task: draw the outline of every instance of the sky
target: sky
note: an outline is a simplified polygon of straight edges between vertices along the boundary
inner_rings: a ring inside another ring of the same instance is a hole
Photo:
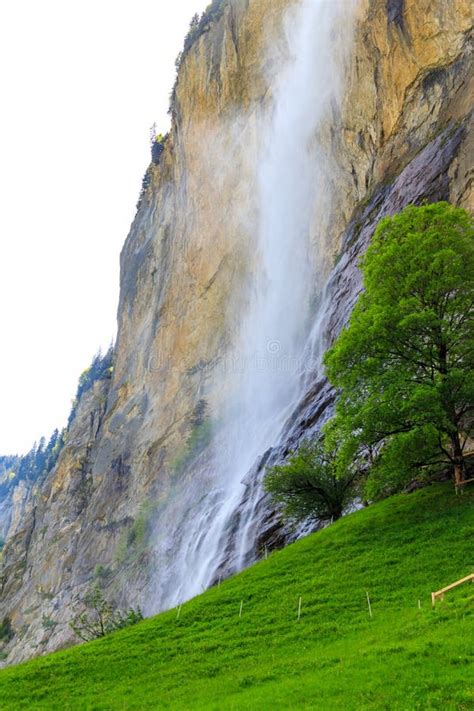
[[[174,63],[194,12],[202,12],[209,0],[19,0],[1,3],[0,14],[0,232],[0,454],[24,453],[35,441],[65,424],[79,377],[99,348],[105,351],[115,334],[119,283],[119,254],[135,213],[142,177],[150,160],[149,129],[155,121],[159,133],[169,129],[168,101],[175,74]]]

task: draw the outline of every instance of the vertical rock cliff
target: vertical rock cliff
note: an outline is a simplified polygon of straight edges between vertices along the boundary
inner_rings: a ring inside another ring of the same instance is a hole
[[[62,455],[4,549],[1,576],[0,617],[10,615],[16,634],[6,649],[9,664],[74,641],[67,623],[94,579],[118,605],[141,605],[150,613],[172,604],[257,558],[262,542],[279,546],[287,537],[260,491],[262,465],[278,458],[328,417],[333,396],[321,373],[320,355],[344,325],[361,287],[357,263],[379,219],[412,203],[444,199],[472,209],[471,156],[472,39],[470,2],[463,0],[361,0],[339,4],[337,12],[311,15],[311,3],[286,0],[228,0],[221,16],[197,39],[182,60],[176,87],[173,127],[158,164],[149,166],[146,188],[121,256],[121,285],[113,380],[98,383],[82,397]],[[286,234],[303,234],[305,248],[286,251]],[[254,375],[253,357],[262,358],[266,381]],[[287,273],[287,293],[272,295],[272,279],[282,284]],[[282,317],[278,324],[265,308],[271,302]],[[310,33],[298,14],[309,8]],[[292,194],[283,211],[275,203],[285,201],[285,190]],[[301,274],[306,290],[295,298]]]

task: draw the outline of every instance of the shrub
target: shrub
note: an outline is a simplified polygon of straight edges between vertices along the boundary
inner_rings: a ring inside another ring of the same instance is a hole
[[[99,564],[95,566],[94,573],[94,578],[97,580],[106,580],[110,578],[112,574],[112,570],[111,569],[100,564]]]
[[[133,625],[144,619],[142,613],[139,607],[137,609],[131,608],[127,611],[114,610],[109,602],[106,601],[100,588],[96,585],[90,589],[84,598],[83,603],[87,610],[74,617],[70,624],[71,628],[79,638],[85,641],[90,641],[107,635],[119,629]]]
[[[52,630],[56,627],[57,623],[50,617],[47,615],[43,613],[42,618],[42,626],[44,630]]]
[[[193,461],[205,448],[210,443],[213,429],[212,422],[208,414],[208,406],[206,400],[202,399],[196,404],[191,420],[191,430],[182,449],[173,461],[171,467],[174,472],[180,472]]]
[[[286,464],[274,466],[267,471],[264,481],[265,489],[277,503],[281,505],[284,516],[295,524],[306,520],[319,521],[338,520],[356,495],[357,472],[352,471],[338,478],[335,468],[335,455],[326,453],[322,440],[311,442],[304,442],[296,452],[291,454]]]

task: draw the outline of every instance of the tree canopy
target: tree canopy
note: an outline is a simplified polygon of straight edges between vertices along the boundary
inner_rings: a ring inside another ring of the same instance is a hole
[[[403,488],[420,470],[431,471],[433,467],[451,467],[458,485],[466,473],[466,449],[473,434],[474,375],[474,230],[472,217],[465,211],[442,202],[420,207],[408,207],[399,214],[381,221],[361,265],[365,287],[354,309],[349,322],[325,357],[327,377],[339,391],[335,414],[326,431],[330,442],[336,439],[341,442],[338,454],[338,469],[341,473],[358,458],[371,465],[367,491],[373,498]]]
[[[47,443],[45,438],[41,437],[39,443],[35,443],[26,455],[0,456],[0,501],[5,497],[22,481],[33,483],[40,481],[55,465],[64,442],[66,431],[55,429]]]

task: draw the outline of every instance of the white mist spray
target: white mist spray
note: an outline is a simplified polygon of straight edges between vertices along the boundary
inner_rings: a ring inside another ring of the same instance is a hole
[[[222,561],[226,559],[226,571],[236,571],[251,561],[255,536],[255,506],[261,495],[258,482],[246,489],[242,483],[268,448],[278,444],[285,424],[302,395],[305,386],[303,374],[312,324],[319,316],[311,312],[311,295],[315,292],[318,257],[312,238],[323,211],[330,210],[329,172],[332,167],[318,142],[318,133],[337,111],[341,96],[343,67],[349,44],[342,48],[339,28],[351,26],[352,0],[303,0],[288,12],[285,23],[287,53],[272,81],[272,104],[261,115],[258,127],[261,149],[254,166],[255,173],[258,225],[249,248],[255,265],[246,297],[246,309],[241,315],[239,335],[223,376],[230,394],[220,418],[221,426],[214,439],[213,461],[205,475],[194,480],[193,492],[187,497],[182,516],[173,515],[175,532],[167,534],[160,559],[169,561],[156,572],[160,590],[153,608],[169,607],[200,592],[212,582]]]

